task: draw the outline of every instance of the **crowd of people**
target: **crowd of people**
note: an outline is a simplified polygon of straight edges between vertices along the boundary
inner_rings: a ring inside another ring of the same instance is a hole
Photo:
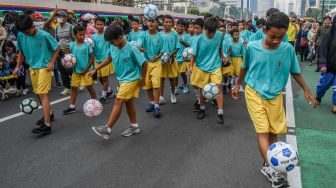
[[[51,122],[55,119],[48,96],[53,81],[55,87],[64,88],[60,95],[70,95],[69,106],[63,111],[63,115],[69,115],[76,112],[77,89],[86,87],[92,99],[98,99],[103,104],[114,96],[115,98],[113,109],[106,125],[91,127],[98,136],[108,139],[125,103],[131,126],[121,134],[126,137],[140,132],[140,127],[137,120],[134,99],[138,97],[140,88],[146,90],[148,95],[148,105],[145,110],[153,113],[154,117],[159,118],[161,113],[160,105],[165,104],[164,91],[165,78],[170,82],[170,102],[174,104],[178,103],[177,96],[181,94],[193,93],[195,97],[193,111],[197,113],[197,120],[206,118],[205,107],[206,100],[202,93],[203,86],[209,83],[216,84],[221,91],[216,100],[211,101],[218,110],[216,116],[217,124],[224,124],[223,106],[225,93],[231,93],[234,99],[238,99],[240,92],[244,92],[248,111],[257,132],[259,148],[264,161],[261,171],[272,183],[273,187],[288,187],[286,178],[267,164],[266,152],[269,146],[277,140],[277,135],[287,132],[286,119],[282,99],[282,94],[290,73],[304,91],[304,94],[309,103],[315,107],[332,84],[334,91],[333,112],[336,113],[335,55],[332,51],[336,44],[334,35],[335,21],[331,30],[331,17],[325,17],[321,25],[313,20],[291,18],[273,8],[267,11],[266,18],[256,18],[247,21],[243,20],[222,19],[209,15],[193,20],[175,19],[169,15],[158,16],[157,18],[147,19],[143,16],[136,18],[130,15],[126,21],[121,18],[105,18],[90,14],[81,15],[76,18],[73,11],[56,10],[46,19],[39,13],[27,9],[22,16],[7,11],[0,32],[1,51],[0,62],[0,74],[2,87],[6,87],[6,83],[14,85],[24,96],[27,92],[26,76],[29,72],[33,92],[37,95],[42,107],[43,117],[36,122],[38,126],[31,131],[37,134],[47,134],[51,132]],[[316,63],[322,73],[316,98],[303,81],[297,57],[297,53],[303,62],[308,61],[312,64]],[[63,67],[61,61],[68,52],[76,58],[75,68],[71,69]],[[114,91],[110,88],[109,77],[114,73],[118,81],[118,87]],[[98,82],[102,85],[101,96],[97,97],[96,92],[92,86]],[[193,49],[189,60],[184,57],[183,52],[187,48]],[[179,75],[183,83],[179,86]],[[247,83],[243,88],[242,82]]]

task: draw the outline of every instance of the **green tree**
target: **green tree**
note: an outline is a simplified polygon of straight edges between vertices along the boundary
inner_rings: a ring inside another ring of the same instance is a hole
[[[202,12],[198,15],[203,16],[204,16],[211,13],[208,12]]]
[[[188,14],[200,15],[200,13],[198,9],[196,8],[189,8],[187,11]]]

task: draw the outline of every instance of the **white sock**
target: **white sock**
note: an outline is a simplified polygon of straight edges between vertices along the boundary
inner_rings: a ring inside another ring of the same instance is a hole
[[[154,101],[150,101],[150,103],[154,105],[156,103]]]
[[[134,123],[136,124],[131,124],[132,127],[137,128],[139,127],[138,123]]]
[[[111,133],[112,131],[113,130],[106,125],[108,133]]]
[[[44,122],[45,125],[49,127],[51,126],[51,124],[46,122]]]
[[[159,104],[154,104],[155,108],[159,108]]]
[[[218,109],[218,114],[223,114],[223,109]]]
[[[73,109],[75,108],[75,105],[74,104],[70,104],[70,108]]]
[[[201,110],[205,110],[205,106],[200,106],[200,108]]]
[[[102,93],[102,97],[104,97],[105,98],[107,94],[107,91],[104,91],[103,89]]]

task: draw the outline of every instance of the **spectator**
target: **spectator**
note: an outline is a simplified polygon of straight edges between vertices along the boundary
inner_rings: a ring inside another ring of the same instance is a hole
[[[296,22],[296,18],[294,17],[292,18],[291,18],[288,29],[288,31],[287,31],[289,43],[292,44],[293,48],[295,43],[295,42],[298,31],[295,23]]]
[[[309,31],[308,27],[306,23],[304,23],[302,27],[301,35],[300,48],[300,52],[301,60],[302,62],[307,60],[308,51],[308,47],[309,43],[308,36]]]
[[[41,20],[44,18],[41,13],[36,13],[38,12],[34,13],[34,26],[39,29],[43,29],[44,22]]]
[[[14,43],[15,44],[16,44],[17,36],[18,32],[15,23],[16,25],[16,23],[18,19],[18,13],[13,11],[11,12],[4,12],[4,19],[3,24],[2,24],[7,32],[7,40],[13,41]]]
[[[313,23],[311,28],[308,34],[308,38],[309,42],[308,49],[309,50],[308,53],[307,60],[308,58],[311,62],[309,65],[312,65],[312,60],[313,60],[315,52],[314,53],[315,49],[314,44],[315,46],[315,44],[313,40],[316,34],[317,30],[317,24],[315,23]]]
[[[83,17],[84,21],[83,22],[83,26],[85,29],[85,38],[91,38],[92,34],[95,34],[97,31],[92,24],[93,20],[93,15],[91,14],[85,14]]]
[[[78,25],[77,24],[76,17],[75,19],[74,11],[70,9],[68,9],[67,12],[67,22],[74,26]]]
[[[0,19],[0,49],[2,49],[2,46],[5,41],[7,38],[7,33],[6,29],[2,26],[2,23]]]
[[[314,41],[316,45],[317,61],[317,68],[315,72],[319,72],[320,70],[319,59],[320,51],[320,47],[322,43],[323,39],[325,35],[329,29],[331,24],[331,17],[329,16],[327,16],[323,18],[323,25],[320,27],[318,29],[314,38]]]

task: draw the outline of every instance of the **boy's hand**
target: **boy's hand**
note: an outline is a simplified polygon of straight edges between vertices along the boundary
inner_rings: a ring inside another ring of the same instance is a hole
[[[319,70],[323,73],[324,73],[328,70],[327,69],[325,66],[323,67]]]
[[[240,85],[235,85],[232,89],[232,90],[231,94],[233,99],[237,100],[239,97],[239,93]]]
[[[158,56],[154,56],[151,60],[152,62],[156,62],[157,61],[159,57]]]
[[[193,66],[190,66],[189,71],[190,75],[193,71]]]
[[[146,52],[146,49],[142,48],[139,46],[138,45],[138,49],[142,52]]]
[[[19,71],[19,68],[17,67],[16,66],[13,72],[13,76],[17,76]]]
[[[49,62],[47,66],[49,70],[49,71],[53,71],[54,69],[54,63]]]
[[[93,70],[88,73],[88,77],[92,77],[93,76],[97,73],[96,69]]]
[[[141,79],[139,84],[140,88],[144,87],[146,85],[145,82],[145,77],[141,77],[143,78]]]
[[[312,108],[316,108],[318,103],[317,104],[316,98],[317,97],[313,96],[310,90],[306,90],[304,93],[306,99],[309,103],[310,104],[314,107]]]

